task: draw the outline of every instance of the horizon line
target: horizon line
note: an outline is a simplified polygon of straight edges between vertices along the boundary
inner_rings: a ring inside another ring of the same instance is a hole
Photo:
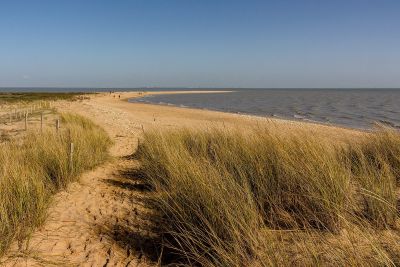
[[[201,89],[223,89],[221,90],[230,89],[400,89],[400,87],[200,87],[168,86],[159,86],[151,87],[153,86],[125,87],[111,87],[113,86],[108,87],[76,86],[0,86],[0,90],[3,89],[111,89],[170,89],[192,89],[196,90]]]

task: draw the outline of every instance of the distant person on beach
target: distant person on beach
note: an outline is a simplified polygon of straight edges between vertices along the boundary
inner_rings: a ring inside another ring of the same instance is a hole
[[[119,98],[120,100],[120,96],[119,94]]]

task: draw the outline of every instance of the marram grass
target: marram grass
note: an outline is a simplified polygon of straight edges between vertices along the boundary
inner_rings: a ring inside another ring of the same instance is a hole
[[[398,222],[399,216],[396,206],[399,176],[400,148],[400,135],[396,131],[383,129],[343,144],[333,144],[328,140],[301,130],[281,133],[264,128],[234,130],[216,129],[196,130],[151,131],[146,133],[138,148],[137,157],[141,163],[140,174],[154,191],[150,202],[161,220],[158,232],[178,263],[206,266],[226,266],[351,265],[399,265],[400,258]]]
[[[62,127],[58,133],[53,129],[41,133],[35,132],[28,133],[22,140],[8,141],[0,144],[0,255],[3,254],[13,240],[21,241],[27,237],[35,227],[41,224],[45,218],[48,205],[52,194],[63,188],[69,183],[76,180],[80,173],[97,165],[105,160],[108,156],[108,149],[111,142],[105,131],[87,119],[77,115],[67,114],[62,114]],[[69,159],[70,142],[74,143],[73,165],[71,167]]]

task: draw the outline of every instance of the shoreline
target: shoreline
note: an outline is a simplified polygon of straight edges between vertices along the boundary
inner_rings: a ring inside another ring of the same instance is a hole
[[[137,91],[125,92],[116,92],[113,94],[134,94],[134,96],[130,97],[124,97],[120,99],[123,101],[129,101],[129,99],[147,97],[145,96],[158,95],[164,95],[185,94],[207,94],[211,93],[213,94],[230,93],[235,92],[234,90],[226,91],[217,90],[199,91],[177,91],[171,90],[173,91],[141,91],[135,92]],[[98,93],[101,94],[105,94],[103,93]]]
[[[89,97],[81,103],[97,102],[103,106],[114,106],[129,112],[140,113],[143,119],[138,118],[142,124],[146,124],[149,116],[153,121],[157,117],[164,117],[163,113],[167,113],[167,120],[182,121],[181,118],[184,117],[185,124],[195,124],[194,121],[201,121],[201,124],[212,124],[217,121],[223,124],[227,121],[232,121],[237,120],[233,124],[242,123],[246,124],[271,123],[275,123],[289,125],[294,125],[309,129],[316,128],[322,128],[336,131],[341,129],[347,132],[366,133],[370,132],[374,129],[358,128],[337,124],[332,124],[316,121],[299,120],[287,117],[277,117],[265,115],[261,115],[248,113],[232,112],[214,109],[200,108],[170,104],[162,104],[143,102],[129,102],[130,99],[135,99],[155,95],[193,94],[208,94],[213,93],[218,94],[235,92],[234,90],[228,91],[213,90],[205,91],[152,91],[108,92],[104,92],[93,94],[81,94]],[[65,107],[69,106],[68,101],[60,101],[54,100],[52,105]],[[81,109],[73,105],[72,112],[76,109]],[[152,127],[156,126],[153,122]]]
[[[154,95],[163,95],[186,94],[196,94],[219,93],[230,93],[235,92],[234,90],[228,91],[224,91],[213,90],[209,91],[163,91],[147,92],[140,94],[140,92],[115,92],[115,94],[121,94],[121,101],[131,104],[151,105],[157,107],[168,107],[181,109],[186,110],[195,110],[207,112],[214,112],[228,114],[242,117],[247,118],[252,118],[262,120],[280,121],[284,121],[292,123],[308,124],[336,128],[364,133],[370,132],[374,129],[360,128],[347,126],[339,124],[332,124],[325,122],[316,121],[308,120],[300,120],[294,119],[287,117],[277,117],[265,115],[260,115],[248,113],[232,112],[215,109],[202,108],[198,108],[186,106],[180,106],[173,104],[160,104],[147,102],[129,102],[130,99],[136,99]],[[122,95],[127,93],[134,94],[130,97],[122,97]]]
[[[341,141],[351,139],[356,136],[360,136],[365,134],[369,131],[345,127],[338,125],[326,125],[326,124],[292,120],[280,118],[243,114],[232,113],[220,111],[206,110],[208,109],[185,108],[174,106],[127,102],[129,98],[135,98],[152,94],[172,94],[187,93],[184,91],[164,91],[160,92],[149,92],[138,94],[141,92],[115,92],[116,98],[113,94],[105,93],[98,94],[86,102],[110,109],[117,109],[124,112],[127,116],[131,118],[131,123],[136,124],[138,129],[143,126],[148,129],[152,128],[157,130],[183,127],[192,128],[199,128],[219,126],[225,127],[228,126],[233,128],[242,127],[252,127],[267,126],[271,128],[285,133],[295,129],[299,129],[324,136],[333,141],[337,140]],[[196,93],[194,90],[189,93]]]

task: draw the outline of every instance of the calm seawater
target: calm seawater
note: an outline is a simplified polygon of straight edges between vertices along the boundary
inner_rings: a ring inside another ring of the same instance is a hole
[[[374,122],[378,122],[395,127],[400,127],[400,89],[245,89],[229,93],[184,94],[147,96],[139,99],[131,99],[130,102],[140,102],[156,104],[172,105],[184,107],[188,107],[254,115],[324,123],[340,125],[348,127],[368,129],[372,127]]]

